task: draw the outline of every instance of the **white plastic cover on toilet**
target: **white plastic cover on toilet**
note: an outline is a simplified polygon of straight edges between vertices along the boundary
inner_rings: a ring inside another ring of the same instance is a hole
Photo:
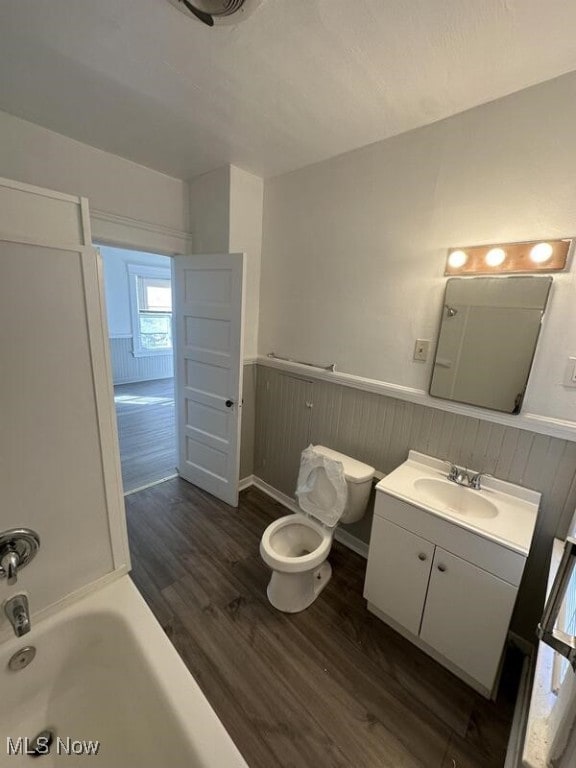
[[[312,445],[302,452],[296,492],[301,510],[312,516],[320,522],[327,526],[332,527],[336,526],[342,515],[346,506],[348,490],[344,469],[342,463],[314,450]]]

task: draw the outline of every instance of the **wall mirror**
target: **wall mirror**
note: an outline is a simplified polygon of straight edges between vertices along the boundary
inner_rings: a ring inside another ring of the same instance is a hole
[[[542,320],[552,282],[552,276],[451,278],[447,280],[438,341],[429,392],[432,396],[508,413],[519,413],[533,360]]]

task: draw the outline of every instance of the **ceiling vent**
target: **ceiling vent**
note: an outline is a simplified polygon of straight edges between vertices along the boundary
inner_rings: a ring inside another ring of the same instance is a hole
[[[167,0],[173,5],[189,17],[200,21],[209,26],[229,24],[236,24],[247,18],[265,0]]]

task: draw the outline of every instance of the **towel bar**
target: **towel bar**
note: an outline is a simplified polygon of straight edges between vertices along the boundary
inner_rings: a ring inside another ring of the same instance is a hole
[[[274,359],[282,361],[294,363],[324,370],[334,372],[336,367],[334,363],[327,365],[319,365],[307,362],[305,362],[286,357],[279,356],[273,352],[267,354],[268,358]]]

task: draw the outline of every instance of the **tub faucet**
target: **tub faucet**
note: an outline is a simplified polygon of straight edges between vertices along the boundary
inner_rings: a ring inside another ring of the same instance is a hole
[[[18,594],[8,600],[4,603],[4,611],[14,631],[16,637],[20,637],[26,634],[30,631],[31,627],[28,602],[27,596],[23,594]]]

